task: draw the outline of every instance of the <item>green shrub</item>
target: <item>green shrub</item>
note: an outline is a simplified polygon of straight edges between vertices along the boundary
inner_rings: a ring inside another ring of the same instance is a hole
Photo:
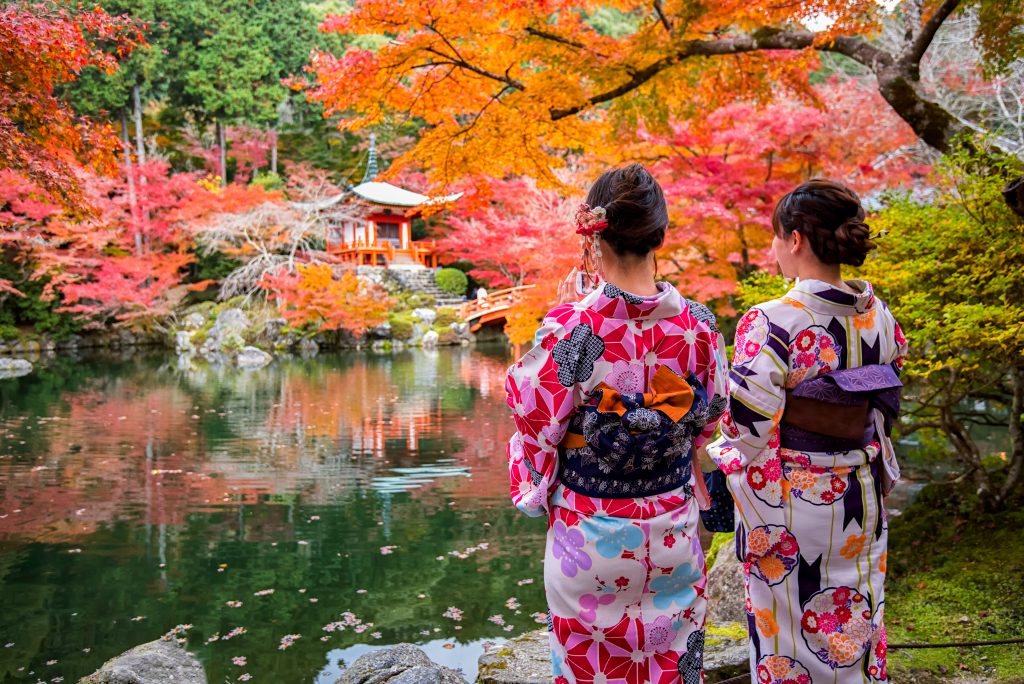
[[[454,295],[464,295],[468,286],[468,278],[462,271],[452,268],[442,268],[435,273],[435,282],[440,289]]]
[[[459,321],[459,318],[454,308],[449,307],[443,307],[436,310],[435,326],[440,326],[448,330],[451,324]]]
[[[411,339],[413,332],[413,326],[414,322],[411,316],[407,314],[393,315],[389,318],[392,339],[396,340],[405,341]]]
[[[261,171],[251,180],[251,185],[262,187],[265,191],[271,191],[283,189],[285,184],[281,176],[274,172],[268,171]]]

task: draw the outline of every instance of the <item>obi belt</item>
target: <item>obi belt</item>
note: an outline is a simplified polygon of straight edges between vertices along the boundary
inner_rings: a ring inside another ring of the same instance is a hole
[[[579,406],[571,419],[565,436],[560,444],[559,479],[566,488],[583,495],[607,498],[627,498],[651,496],[689,485],[692,472],[693,443],[715,411],[721,413],[725,405],[709,405],[707,391],[692,372],[684,379],[662,364],[651,378],[649,393],[621,393],[605,383],[597,385],[590,404]]]
[[[792,389],[786,391],[786,405],[780,428],[780,439],[782,448],[805,452],[834,452],[851,451],[864,448],[874,439],[889,435],[900,408],[902,384],[891,365],[875,364],[833,371],[802,382]]]

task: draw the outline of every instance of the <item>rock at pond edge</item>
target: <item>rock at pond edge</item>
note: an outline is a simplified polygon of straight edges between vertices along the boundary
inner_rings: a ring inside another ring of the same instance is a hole
[[[362,655],[343,671],[334,684],[466,684],[465,679],[455,670],[433,663],[422,650],[411,644],[399,644],[395,646],[375,651]]]
[[[207,679],[204,671],[197,658],[172,641],[157,640],[137,646],[106,662],[99,670],[79,680],[80,684],[207,684]]]

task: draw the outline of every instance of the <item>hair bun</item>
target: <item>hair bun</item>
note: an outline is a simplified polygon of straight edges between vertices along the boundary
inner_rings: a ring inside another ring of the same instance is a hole
[[[626,166],[604,172],[595,182],[588,193],[587,204],[604,207],[609,226],[601,232],[601,238],[608,243],[618,255],[629,254],[644,256],[661,245],[664,239],[668,221],[667,207],[662,189],[656,180],[644,166],[638,163],[633,163]]]
[[[868,253],[878,246],[870,239],[870,227],[860,216],[853,216],[843,223],[837,228],[834,235],[836,244],[835,259],[837,263],[858,266],[863,264]]]
[[[777,235],[786,236],[799,231],[809,243],[815,255],[825,264],[846,264],[858,267],[863,264],[868,253],[877,247],[870,237],[870,229],[865,220],[865,212],[856,193],[844,184],[825,179],[813,179],[802,184],[782,198],[776,206],[772,219],[773,229]]]

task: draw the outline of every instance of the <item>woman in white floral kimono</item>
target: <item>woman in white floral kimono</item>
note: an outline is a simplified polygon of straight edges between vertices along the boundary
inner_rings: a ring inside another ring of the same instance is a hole
[[[577,216],[577,232],[603,254],[603,282],[581,301],[557,306],[546,316],[537,345],[510,368],[506,388],[518,431],[508,445],[512,502],[526,514],[548,516],[544,579],[547,602],[555,684],[627,683],[698,684],[702,681],[706,573],[697,531],[698,505],[694,492],[704,483],[692,455],[713,433],[726,404],[724,343],[708,308],[684,299],[669,283],[655,283],[653,251],[663,241],[668,220],[662,189],[644,168],[636,164],[601,175]]]
[[[722,438],[707,448],[712,457],[726,474],[737,507],[737,554],[745,569],[752,680],[761,684],[887,681],[885,628],[883,624],[887,537],[883,498],[899,475],[889,433],[899,408],[899,373],[906,350],[905,337],[885,304],[874,296],[870,283],[840,278],[840,264],[860,265],[873,246],[858,197],[844,185],[812,179],[784,197],[775,209],[773,250],[784,275],[798,281],[785,297],[756,306],[743,316],[737,329],[730,380],[730,409],[722,421]]]

